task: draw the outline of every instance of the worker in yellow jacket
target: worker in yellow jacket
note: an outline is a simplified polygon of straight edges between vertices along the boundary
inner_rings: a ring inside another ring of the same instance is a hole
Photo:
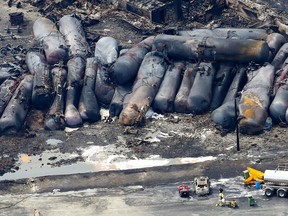
[[[218,197],[219,195],[219,200],[217,204],[215,205],[218,206],[225,206],[225,200],[223,190],[221,187],[219,190],[219,194]]]

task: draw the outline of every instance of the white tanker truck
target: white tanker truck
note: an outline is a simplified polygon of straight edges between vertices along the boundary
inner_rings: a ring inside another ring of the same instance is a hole
[[[264,175],[264,183],[263,188],[265,191],[265,195],[268,197],[270,197],[274,195],[275,193],[278,197],[282,198],[286,197],[288,193],[288,164],[283,164],[285,165],[278,165],[278,167],[274,170],[265,170]]]

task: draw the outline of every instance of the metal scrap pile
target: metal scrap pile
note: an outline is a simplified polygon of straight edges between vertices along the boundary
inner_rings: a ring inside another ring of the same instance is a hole
[[[4,77],[0,89],[2,97],[0,108],[0,134],[15,134],[22,128],[26,116],[31,106],[46,113],[45,122],[45,130],[60,130],[66,127],[80,127],[85,122],[97,122],[100,118],[100,107],[109,107],[110,117],[117,116],[120,124],[125,125],[136,125],[144,121],[147,110],[151,107],[154,111],[162,113],[188,113],[199,115],[212,111],[211,119],[220,130],[234,130],[238,120],[241,133],[256,134],[262,131],[269,115],[275,123],[288,123],[288,117],[288,50],[287,35],[258,28],[231,28],[197,29],[186,31],[178,31],[176,35],[168,35],[162,34],[148,37],[128,50],[120,50],[119,42],[115,38],[109,37],[103,37],[98,40],[93,51],[87,41],[84,30],[79,19],[72,15],[65,15],[58,22],[58,26],[51,20],[47,18],[38,18],[33,25],[33,32],[36,39],[42,48],[36,51],[29,49],[26,55],[26,62],[29,72],[17,78],[11,76],[11,67],[16,74],[15,67],[7,65],[9,72],[8,76]]]

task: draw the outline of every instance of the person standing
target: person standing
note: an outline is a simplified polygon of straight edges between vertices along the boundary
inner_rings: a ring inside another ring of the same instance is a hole
[[[225,203],[224,192],[222,188],[220,188],[219,191],[219,196],[218,194],[219,199],[218,204],[217,202],[216,206],[225,206]]]

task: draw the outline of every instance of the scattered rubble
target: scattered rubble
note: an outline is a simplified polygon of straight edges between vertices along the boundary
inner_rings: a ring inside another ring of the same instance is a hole
[[[104,36],[111,36],[117,39],[123,48],[129,48],[138,43],[151,34],[155,35],[165,32],[171,34],[178,34],[179,30],[196,28],[235,27],[252,27],[264,29],[269,33],[273,32],[280,32],[287,38],[286,31],[287,20],[285,20],[285,10],[278,14],[280,8],[269,8],[260,1],[255,2],[245,1],[199,1],[195,2],[191,1],[183,1],[182,5],[184,20],[178,23],[174,13],[172,1],[159,1],[158,7],[143,10],[157,11],[156,15],[148,12],[140,12],[136,10],[139,6],[139,2],[133,1],[126,1],[126,6],[125,10],[134,12],[130,14],[117,10],[118,6],[117,0],[111,3],[98,3],[98,1],[92,1],[85,3],[81,1],[36,1],[23,1],[20,9],[25,9],[30,2],[40,13],[56,23],[64,14],[76,13],[76,17],[80,17],[83,28],[87,34],[87,41],[91,49],[94,49],[94,43]],[[21,42],[17,39],[22,38],[23,32],[27,31],[26,26],[27,18],[25,13],[25,20],[14,27],[8,26],[5,31],[8,35],[3,35],[3,39],[14,47],[4,47],[1,53],[1,64],[8,60],[9,64],[13,70],[8,70],[12,77],[27,73],[27,68],[23,61],[23,56],[34,49],[39,49],[38,52],[43,50],[37,45],[33,45],[23,44],[22,46],[18,45]],[[171,123],[176,124],[181,124],[185,119],[193,124],[198,118],[193,116],[176,119],[171,118]],[[119,25],[128,31],[116,31]],[[11,8],[16,7],[16,3],[12,3]],[[129,132],[134,136],[134,128]],[[60,62],[59,67],[66,65]],[[15,42],[9,43],[13,37]],[[149,107],[144,107],[145,113]],[[112,122],[114,127],[117,122]],[[17,135],[21,136],[22,131]],[[145,116],[144,112],[140,116]],[[260,67],[256,64],[256,68]],[[16,71],[16,75],[12,73]],[[139,108],[138,111],[143,111]],[[236,11],[239,13],[232,13]]]

